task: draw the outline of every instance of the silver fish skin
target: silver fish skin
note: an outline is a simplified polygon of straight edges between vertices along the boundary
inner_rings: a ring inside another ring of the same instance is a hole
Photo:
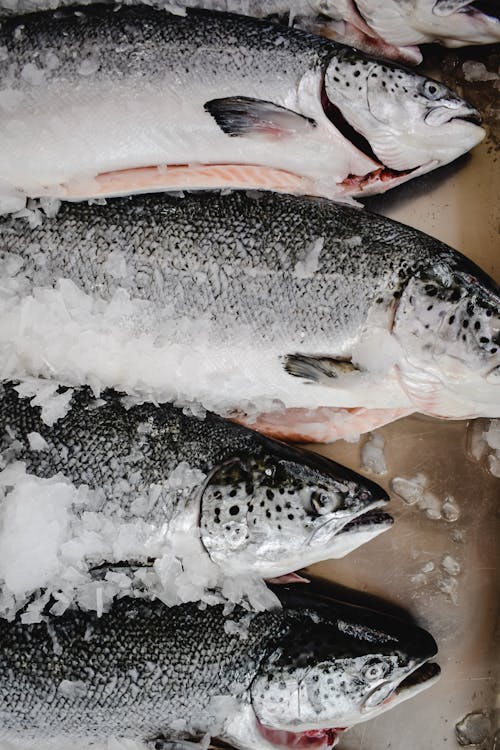
[[[495,43],[500,41],[500,24],[497,0],[387,0],[383,3],[376,0],[282,0],[201,0],[158,0],[149,4],[162,8],[171,8],[179,12],[186,8],[196,8],[237,13],[258,18],[277,18],[280,22],[318,33],[371,54],[415,64],[421,63],[422,57],[417,45],[434,41],[448,47]],[[71,0],[2,0],[0,8],[14,12],[26,12],[71,5]]]
[[[3,287],[0,311],[0,364],[6,377],[53,377],[72,386],[89,381],[97,388],[111,387],[147,398],[184,403],[199,400],[207,408],[222,414],[274,412],[326,408],[381,410],[398,408],[451,418],[500,415],[499,287],[466,257],[417,230],[369,213],[323,200],[266,193],[199,193],[179,199],[163,195],[112,200],[106,205],[64,204],[56,217],[31,230],[25,219],[5,218],[0,224]],[[110,262],[118,253],[125,266],[121,277]]]
[[[23,204],[25,196],[75,199],[171,189],[217,187],[251,187],[343,198],[381,192],[453,160],[480,142],[484,136],[477,111],[445,86],[413,72],[302,31],[247,17],[191,10],[181,16],[143,6],[121,7],[97,5],[18,17],[4,21],[0,30],[0,104],[0,185],[4,211]]]
[[[103,496],[77,505],[75,514],[102,513],[119,525],[140,516],[152,537],[162,535],[167,541],[166,525],[175,533],[193,526],[199,530],[200,544],[210,559],[218,564],[226,575],[249,573],[267,578],[284,575],[314,562],[342,555],[393,525],[389,515],[374,511],[388,502],[387,493],[375,483],[323,457],[284,445],[209,413],[202,419],[186,414],[174,406],[145,404],[125,407],[118,393],[106,392],[98,403],[87,389],[73,393],[69,412],[50,427],[42,421],[40,409],[19,396],[14,385],[5,383],[0,401],[0,422],[3,432],[0,443],[5,467],[22,460],[29,474],[46,480],[61,473],[75,485],[105,492]],[[167,481],[180,464],[207,476],[185,494]],[[122,558],[98,557],[93,549],[85,561],[89,567],[128,561]],[[46,443],[42,450],[33,449],[29,436],[36,432]],[[153,502],[143,501],[154,487],[160,488]],[[146,563],[148,555],[146,551],[131,562]]]
[[[385,0],[381,2],[374,0],[356,0],[356,8],[366,23],[386,41],[397,46],[416,45],[435,42],[451,48],[469,45],[492,44],[500,41],[500,9],[497,0]]]
[[[283,732],[290,732],[289,746],[305,732],[318,730],[308,744],[317,749],[330,747],[335,726],[344,728],[373,717],[433,683],[440,669],[429,661],[438,651],[433,637],[417,626],[378,612],[335,601],[282,591],[283,609],[251,614],[236,607],[228,619],[220,606],[198,609],[194,604],[168,608],[159,602],[122,599],[100,618],[88,612],[71,611],[37,624],[0,620],[0,739],[50,740],[54,738],[102,740],[114,736],[151,740],[161,735],[168,740],[211,733],[243,750],[255,747],[256,741],[267,750],[282,745]]]

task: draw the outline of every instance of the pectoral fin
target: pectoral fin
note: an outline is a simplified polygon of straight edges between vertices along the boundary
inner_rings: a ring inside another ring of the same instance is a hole
[[[242,137],[259,135],[274,138],[281,138],[304,134],[311,131],[316,125],[315,121],[291,110],[267,101],[246,97],[227,97],[206,102],[204,106],[205,110],[210,113],[224,133],[234,137]]]
[[[360,371],[357,367],[347,360],[296,354],[286,356],[284,363],[285,370],[291,375],[307,380],[308,382],[326,385],[331,385],[331,381],[339,376]]]

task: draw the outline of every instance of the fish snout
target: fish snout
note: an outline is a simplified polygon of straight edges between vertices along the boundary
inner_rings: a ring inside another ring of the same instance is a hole
[[[480,112],[475,108],[464,101],[459,99],[449,99],[445,101],[441,100],[433,105],[430,105],[424,119],[426,124],[432,127],[438,127],[455,120],[465,121],[477,126],[481,126],[482,122],[482,118]]]
[[[347,516],[346,522],[365,512],[377,509],[389,502],[389,495],[382,487],[352,470],[316,453],[280,444],[280,451],[275,456],[280,466],[289,476],[299,480],[310,489],[310,501],[312,515],[326,517],[336,511]]]

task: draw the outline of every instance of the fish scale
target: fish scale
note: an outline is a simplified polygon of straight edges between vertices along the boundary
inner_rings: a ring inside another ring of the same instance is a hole
[[[59,506],[62,516],[69,512],[70,519],[61,531],[55,554],[68,565],[88,572],[97,566],[160,560],[172,553],[183,557],[182,543],[189,537],[200,561],[218,564],[221,575],[261,576],[267,578],[288,574],[305,564],[337,554],[341,556],[391,526],[392,518],[384,513],[372,513],[389,499],[380,487],[332,461],[272,441],[251,430],[208,413],[201,419],[170,405],[143,404],[123,406],[121,394],[106,391],[97,403],[88,388],[72,393],[69,411],[48,427],[39,408],[20,396],[13,384],[4,384],[0,404],[2,466],[11,472],[22,463],[29,489],[20,477],[20,496],[5,494],[0,505],[0,544],[13,546],[8,562],[0,556],[0,579],[5,579],[2,585],[24,603],[23,594],[57,585],[59,570],[33,583],[33,576],[19,588],[14,574],[6,573],[22,563],[25,536],[32,532],[29,522],[16,520],[16,514],[30,514],[30,502],[38,510],[46,506],[46,483],[70,482],[84,493],[70,499],[69,506]],[[33,442],[33,433],[44,440],[39,450]],[[114,546],[114,541],[122,534],[128,542]],[[74,550],[68,563],[68,546]],[[93,540],[88,548],[88,531]],[[129,536],[135,523],[134,538]]]
[[[195,401],[222,415],[246,414],[251,422],[262,412],[324,408],[391,410],[396,417],[416,409],[445,417],[495,416],[499,401],[493,373],[500,362],[498,342],[499,297],[497,285],[469,260],[442,243],[414,229],[362,211],[320,199],[272,194],[204,192],[177,198],[163,194],[111,200],[107,205],[64,204],[57,215],[32,229],[25,218],[9,217],[0,221],[4,287],[0,300],[0,359],[5,377],[38,376],[56,378],[70,386],[88,382],[97,390],[109,387],[142,397],[185,404]],[[452,341],[443,320],[468,317]],[[426,397],[428,382],[433,392],[431,401]],[[323,441],[340,435],[326,432]],[[273,426],[269,434],[284,434]]]
[[[438,651],[434,639],[419,627],[381,613],[285,587],[280,594],[282,608],[252,614],[236,606],[228,618],[222,606],[182,605],[168,608],[157,601],[120,599],[102,616],[76,610],[35,624],[0,620],[0,738],[14,740],[88,737],[103,740],[113,735],[148,740],[215,735],[241,750],[258,746],[267,749],[284,746],[283,732],[292,732],[285,745],[301,740],[319,750],[331,746],[335,727],[353,725],[387,709],[388,702],[372,701],[365,710],[376,680],[382,697],[392,696],[393,706],[433,682],[440,668],[427,662]],[[309,681],[311,690],[301,690]]]
[[[3,211],[25,202],[25,196],[77,199],[141,192],[216,187],[253,187],[340,197],[382,191],[456,158],[484,138],[484,130],[464,118],[476,118],[476,111],[444,86],[440,86],[439,104],[442,114],[438,124],[426,125],[427,111],[437,105],[423,90],[425,77],[397,68],[406,79],[406,91],[377,91],[374,76],[389,74],[385,65],[356,51],[315,35],[243,16],[197,11],[178,15],[144,6],[121,7],[93,5],[7,19],[0,29],[0,46],[4,52],[0,65],[0,194]],[[334,61],[342,71],[337,83],[327,82],[327,94],[342,113],[332,118],[324,105],[324,79]],[[372,88],[392,117],[371,117],[367,94]],[[411,125],[412,138],[401,154],[396,146]],[[356,135],[344,131],[342,117],[352,125]],[[346,90],[357,95],[345,97]]]
[[[165,308],[173,319],[209,317],[210,334],[214,343],[230,343],[239,325],[250,325],[261,341],[279,342],[283,355],[296,346],[302,332],[309,348],[322,350],[335,337],[339,351],[357,334],[379,294],[390,288],[396,292],[415,267],[451,256],[446,246],[410,228],[399,226],[357,210],[321,201],[264,194],[251,199],[244,192],[224,196],[212,193],[178,199],[163,195],[109,201],[106,206],[63,205],[55,219],[45,219],[42,225],[32,230],[25,221],[7,218],[0,222],[1,251],[17,254],[24,260],[20,274],[29,279],[31,287],[51,286],[57,278],[68,278],[88,294],[95,291],[107,301],[121,287],[132,296],[153,304],[160,321]],[[295,270],[318,238],[325,240],[315,273],[300,279]],[[123,252],[129,273],[124,278],[115,278],[106,271],[106,261],[114,250]],[[38,266],[30,246],[39,247],[44,257],[43,266]],[[360,247],[354,253],[349,241],[360,236]],[[197,284],[196,273],[202,274],[202,282]]]
[[[104,737],[114,735],[147,739],[159,735],[175,721],[199,717],[202,734],[207,730],[202,721],[213,697],[245,693],[271,644],[290,629],[282,612],[254,615],[248,628],[246,640],[226,633],[222,607],[210,607],[202,612],[196,605],[168,608],[159,602],[147,602],[125,600],[114,603],[112,614],[99,618],[88,613],[71,612],[53,623],[50,630],[45,623],[28,626],[0,621],[1,644],[0,663],[0,737],[34,737],[60,735]],[[60,685],[64,680],[84,683],[84,695],[66,698]],[[238,609],[231,617],[237,621],[246,613]]]
[[[87,388],[73,394],[71,406],[66,416],[49,427],[44,423],[39,409],[31,405],[28,399],[19,397],[11,384],[4,384],[0,405],[0,422],[4,429],[8,427],[23,446],[14,450],[15,459],[26,462],[27,470],[43,478],[49,478],[61,472],[77,485],[85,483],[92,489],[103,488],[112,493],[123,478],[139,471],[141,477],[138,489],[164,481],[182,461],[206,473],[229,457],[255,449],[259,443],[259,437],[251,431],[209,414],[202,419],[183,414],[182,410],[166,404],[159,407],[147,403],[124,409],[120,394],[105,393],[105,404],[95,406],[95,399]],[[47,442],[50,449],[38,451],[30,449],[27,435],[37,431]],[[164,520],[165,507],[155,508],[149,522]],[[12,439],[4,432],[2,449],[8,449]]]

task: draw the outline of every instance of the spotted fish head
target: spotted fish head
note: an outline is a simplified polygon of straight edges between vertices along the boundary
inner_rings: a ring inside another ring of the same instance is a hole
[[[413,624],[385,614],[309,594],[296,593],[292,590],[283,592],[281,598],[291,620],[290,632],[271,655],[252,684],[252,705],[258,719],[264,726],[293,731],[349,726],[372,717],[408,698],[424,685],[430,684],[430,672],[436,675],[439,669],[429,670],[426,663],[437,654],[437,644],[428,632]],[[416,687],[410,690],[410,681]]]
[[[500,417],[500,288],[472,263],[464,258],[453,264],[443,262],[412,277],[404,288],[395,313],[393,332],[401,345],[405,357],[400,367],[401,382],[408,394],[421,411],[438,416],[457,418],[478,417]]]
[[[201,540],[211,558],[226,569],[254,572],[267,578],[283,575],[318,561],[342,555],[391,526],[392,519],[384,513],[374,514],[370,512],[389,501],[386,492],[377,485],[321,456],[287,446],[257,435],[254,450],[230,458],[211,472],[201,492],[200,519]],[[362,516],[367,516],[366,527],[362,523]]]
[[[448,47],[460,47],[466,45],[495,43],[500,40],[500,10],[497,0],[383,0],[357,0],[357,7],[367,24],[385,40],[393,44],[402,45],[412,45],[433,42],[438,42]]]
[[[450,162],[469,150],[483,139],[485,132],[479,125],[479,115],[477,111],[443,84],[387,62],[360,56],[353,50],[345,48],[331,59],[325,71],[323,93],[323,108],[330,121],[357,148],[373,158],[386,171],[389,182],[392,173],[415,176]]]

